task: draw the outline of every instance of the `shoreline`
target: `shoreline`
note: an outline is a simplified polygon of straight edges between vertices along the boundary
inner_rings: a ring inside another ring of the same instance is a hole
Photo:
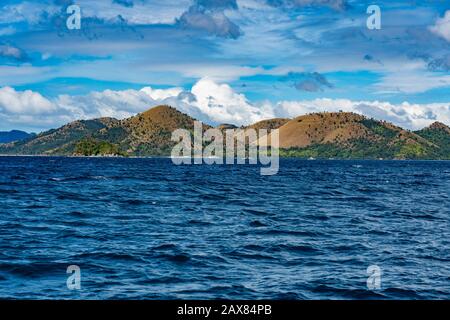
[[[7,154],[0,154],[0,158],[16,157],[19,158],[21,157],[26,158],[73,158],[90,159],[94,158],[105,159],[151,159],[155,158],[170,159],[173,157],[169,156],[156,155],[152,156],[89,156],[63,155],[33,155],[13,154],[15,155]],[[409,162],[450,162],[450,159],[370,159],[348,158],[316,158],[312,159],[299,157],[286,157],[280,156],[279,159],[296,159],[304,161],[379,161],[383,161],[387,162],[391,161],[402,162],[400,161]]]

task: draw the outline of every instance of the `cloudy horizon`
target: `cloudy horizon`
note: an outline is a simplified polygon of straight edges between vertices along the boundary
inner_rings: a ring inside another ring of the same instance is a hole
[[[312,112],[339,111],[355,112],[390,122],[411,130],[420,129],[436,121],[450,125],[450,11],[443,1],[429,1],[411,6],[411,1],[295,0],[192,0],[171,1],[119,0],[86,1],[55,0],[37,1],[5,0],[0,6],[0,131],[15,129],[37,132],[57,127],[74,120],[107,116],[124,118],[146,110],[158,104],[168,104],[198,119],[212,124],[227,123],[243,125],[274,117],[293,117]],[[67,7],[75,3],[82,9],[81,30],[67,30]],[[367,29],[367,8],[371,3],[381,7],[381,30]]]
[[[188,91],[178,87],[163,89],[156,89],[149,86],[136,90],[132,89],[117,91],[113,90],[93,91],[86,95],[73,96],[69,95],[60,95],[52,99],[48,99],[40,94],[31,90],[17,91],[13,88],[7,87],[0,88],[0,105],[5,111],[2,118],[12,125],[5,130],[20,129],[36,132],[58,127],[72,121],[108,117],[123,119],[145,111],[159,105],[169,105],[197,119],[209,124],[216,125],[227,123],[237,125],[248,125],[263,120],[274,118],[293,118],[310,113],[321,112],[353,112],[380,120],[384,120],[406,129],[415,130],[423,128],[437,121],[442,122],[448,125],[450,121],[450,105],[445,103],[413,104],[406,102],[396,104],[380,101],[354,101],[347,99],[334,99],[322,98],[311,100],[280,101],[274,104],[269,101],[262,101],[255,104],[249,101],[245,95],[235,92],[228,84],[219,84],[208,78],[202,78]],[[9,118],[5,116],[6,112],[10,114]]]

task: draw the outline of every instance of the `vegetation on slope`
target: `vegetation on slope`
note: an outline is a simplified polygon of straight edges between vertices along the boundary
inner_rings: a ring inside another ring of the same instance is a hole
[[[249,128],[257,130],[261,129],[265,129],[269,131],[279,128],[285,124],[290,121],[290,119],[282,118],[275,118],[273,119],[263,120],[249,126],[245,127],[247,129]]]
[[[439,144],[429,141],[415,133],[402,129],[387,122],[370,119],[351,113],[321,113],[298,117],[280,128],[280,155],[284,156],[310,158],[369,159],[450,159],[450,153],[441,148]]]
[[[193,133],[195,119],[169,106],[158,106],[145,112],[124,120],[112,127],[104,130],[101,135],[96,135],[96,138],[100,138],[112,143],[119,145],[121,150],[125,150],[128,154],[140,156],[157,155],[170,155],[172,148],[176,143],[171,140],[172,132],[177,129],[185,129]],[[204,124],[204,130],[210,127]]]
[[[337,113],[318,113],[301,116],[294,119],[268,119],[240,129],[279,129],[280,149],[280,156],[351,159],[450,159],[450,128],[443,124],[436,123],[420,131],[410,132],[387,122],[369,119],[359,114],[341,112]],[[75,121],[57,129],[50,130],[24,140],[0,145],[0,154],[79,155],[135,155],[139,156],[170,155],[175,142],[171,141],[172,132],[177,129],[185,129],[193,134],[195,119],[168,106],[159,106],[122,121],[108,118]],[[228,124],[217,127],[223,130],[237,127]],[[259,139],[256,143],[262,147],[267,139]],[[203,131],[212,127],[204,124]]]
[[[77,143],[75,148],[74,155],[89,156],[128,156],[125,152],[121,151],[118,146],[105,141],[101,141],[91,138],[84,138]]]
[[[439,146],[440,150],[439,155],[440,153],[440,158],[444,159],[448,159],[450,156],[450,128],[444,124],[436,122],[430,126],[421,130],[414,132],[418,135],[438,146]]]
[[[118,120],[110,118],[99,118],[101,119],[87,120],[78,120],[65,125],[57,129],[52,129],[39,134],[38,135],[24,140],[2,145],[0,145],[0,153],[7,154],[43,155],[71,155],[75,150],[76,144],[79,140],[92,135],[104,128],[118,121]]]

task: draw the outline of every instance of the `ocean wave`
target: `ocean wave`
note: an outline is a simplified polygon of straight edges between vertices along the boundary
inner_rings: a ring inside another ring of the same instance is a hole
[[[450,268],[448,250],[450,235],[450,216],[446,204],[450,197],[448,179],[450,162],[409,162],[407,167],[403,162],[313,161],[281,159],[279,174],[269,178],[260,176],[256,168],[245,166],[174,166],[169,159],[156,158],[148,159],[94,159],[58,158],[57,164],[46,158],[26,158],[27,165],[17,166],[17,160],[0,158],[0,191],[2,202],[0,209],[0,297],[70,299],[74,294],[66,289],[67,265],[75,264],[81,267],[83,293],[78,297],[92,299],[136,298],[237,299],[446,299],[449,295]],[[367,289],[367,267],[377,265],[382,269],[381,289],[375,292]]]

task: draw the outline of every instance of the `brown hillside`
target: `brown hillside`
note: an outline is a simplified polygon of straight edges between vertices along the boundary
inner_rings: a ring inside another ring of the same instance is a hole
[[[440,122],[434,122],[434,123],[430,125],[427,129],[438,130],[442,130],[450,134],[450,127]]]
[[[239,128],[235,125],[231,124],[221,124],[216,127],[216,128],[222,131],[224,130],[231,129],[237,129]]]
[[[144,112],[130,118],[126,119],[121,122],[121,126],[140,136],[140,135],[145,134],[149,135],[151,133],[159,131],[169,131],[171,132],[179,128],[193,129],[195,119],[169,106],[158,106]]]
[[[279,128],[291,120],[292,119],[282,118],[275,118],[273,119],[263,120],[251,125],[246,127],[247,130],[247,128],[251,128],[256,130],[263,129],[267,129],[268,131]]]
[[[138,152],[142,150],[146,152],[154,149],[167,151],[174,143],[171,140],[172,132],[178,129],[186,129],[192,131],[194,128],[194,123],[195,119],[169,106],[158,106],[132,117],[121,121],[119,126],[128,133],[124,139],[118,142],[121,147],[130,153]],[[209,127],[203,124],[203,128],[209,128]]]
[[[354,138],[362,137],[365,133],[365,128],[359,122],[365,118],[357,114],[349,113],[317,113],[298,117],[288,122],[279,128],[280,148],[305,147],[317,143],[323,143],[335,141],[345,141]]]
[[[383,135],[387,132],[393,137],[392,144],[400,141],[414,144],[421,143],[425,143],[429,144],[429,142],[415,134],[383,121],[372,121],[361,115],[353,113],[340,112],[338,113],[320,113],[310,114],[298,117],[288,122],[279,128],[280,148],[302,148],[317,144],[321,144],[332,143],[345,146],[354,141],[359,139],[363,139],[369,142],[377,142],[383,139]],[[373,124],[378,128],[370,128]],[[265,143],[263,138],[261,144]]]

